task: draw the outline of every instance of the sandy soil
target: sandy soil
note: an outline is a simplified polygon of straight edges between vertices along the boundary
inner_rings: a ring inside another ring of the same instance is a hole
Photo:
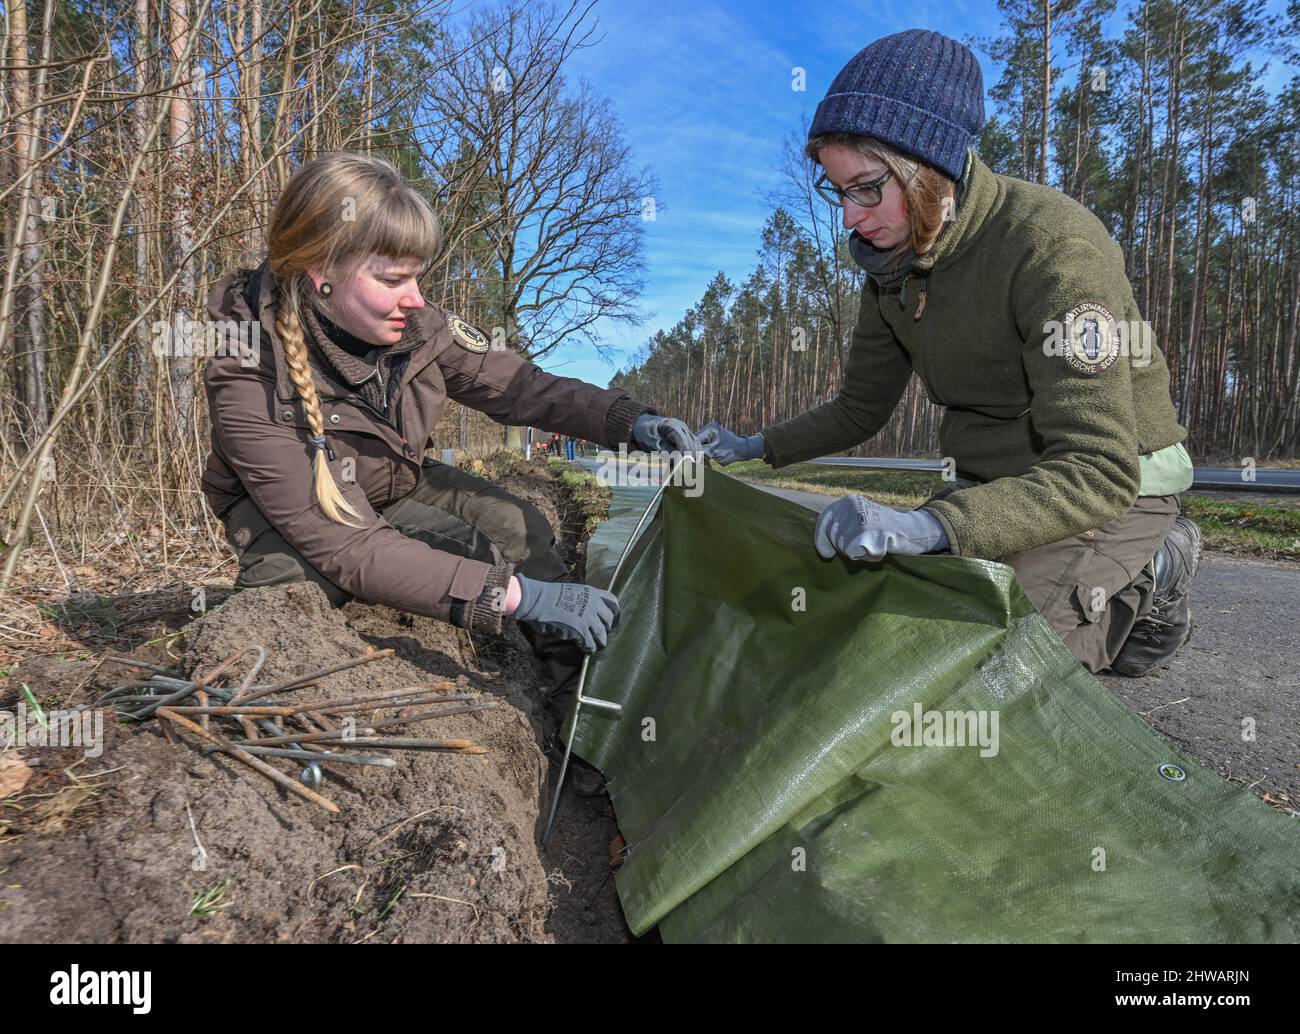
[[[513,626],[500,639],[472,642],[466,633],[439,622],[357,602],[334,611],[316,586],[299,585],[211,595],[208,614],[185,625],[170,658],[158,648],[139,648],[158,628],[133,627],[138,659],[164,661],[191,676],[210,670],[239,647],[260,643],[270,654],[259,681],[290,676],[378,649],[393,648],[395,656],[331,675],[303,694],[334,699],[450,680],[458,693],[478,693],[493,709],[425,721],[403,735],[471,739],[489,750],[483,755],[400,751],[394,768],[330,767],[319,791],[340,806],[333,816],[183,732],[175,743],[167,742],[158,721],[122,726],[107,717],[103,754],[87,759],[80,748],[29,748],[19,753],[32,772],[23,789],[0,802],[0,942],[620,942],[630,940],[614,893],[610,845],[618,834],[606,796],[564,795],[555,838],[543,849],[540,836],[560,756],[558,712],[550,705],[527,643]],[[86,703],[127,679],[128,669],[104,662],[102,654],[126,652],[122,646],[81,656],[33,656],[18,663],[0,697],[0,707],[14,708],[22,683],[64,707]],[[572,531],[584,522],[558,480],[540,463],[498,479],[505,488],[543,508],[574,562],[582,553]],[[195,897],[209,891],[212,907],[194,914]]]

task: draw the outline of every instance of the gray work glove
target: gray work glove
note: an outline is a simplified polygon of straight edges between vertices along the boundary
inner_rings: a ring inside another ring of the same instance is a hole
[[[543,632],[575,642],[584,652],[591,653],[606,646],[609,634],[619,623],[619,606],[615,594],[586,584],[573,582],[543,582],[516,575],[522,597],[513,615],[516,620],[529,622]]]
[[[700,453],[703,448],[686,423],[680,420],[649,413],[642,413],[635,421],[632,428],[633,443],[650,452]]]
[[[900,511],[878,504],[862,495],[850,494],[830,505],[819,515],[815,529],[815,547],[822,558],[831,559],[837,552],[851,559],[867,558],[880,559],[888,553],[914,555],[948,549],[951,545],[940,522],[926,510]]]
[[[763,457],[765,444],[763,435],[759,433],[749,436],[739,436],[715,421],[711,421],[695,433],[708,456],[724,466],[737,461],[759,459]]]

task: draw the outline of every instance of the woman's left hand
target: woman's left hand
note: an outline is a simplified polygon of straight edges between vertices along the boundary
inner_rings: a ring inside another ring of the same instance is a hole
[[[815,548],[823,558],[830,559],[839,553],[851,559],[880,559],[888,553],[914,555],[948,549],[950,544],[943,527],[935,517],[925,510],[900,511],[878,504],[862,495],[850,494],[830,505],[819,515],[815,529]]]

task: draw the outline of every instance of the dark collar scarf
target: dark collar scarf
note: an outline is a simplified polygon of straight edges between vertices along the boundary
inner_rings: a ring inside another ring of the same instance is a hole
[[[356,337],[332,322],[309,300],[303,307],[304,330],[315,351],[327,361],[334,373],[378,411],[386,415],[411,353],[421,342],[419,318],[410,317],[400,340],[391,346],[374,346]]]
[[[849,250],[854,262],[875,280],[881,292],[889,291],[903,281],[911,270],[916,256],[910,247],[897,259],[892,258],[888,250],[879,249],[858,234],[856,230],[851,232],[849,239]],[[965,199],[971,178],[972,156],[968,149],[962,178],[957,181],[956,195],[953,213],[954,219]]]

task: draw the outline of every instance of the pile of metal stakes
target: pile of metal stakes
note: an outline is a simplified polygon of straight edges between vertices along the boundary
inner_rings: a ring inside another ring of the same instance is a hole
[[[342,699],[291,700],[284,695],[316,686],[322,677],[389,657],[395,652],[387,648],[270,684],[255,683],[268,655],[264,647],[256,644],[237,651],[208,673],[192,680],[180,677],[173,669],[129,658],[110,657],[106,660],[156,673],[146,679],[115,687],[90,706],[113,705],[120,717],[131,722],[159,718],[168,741],[175,742],[175,729],[185,730],[333,814],[340,808],[316,790],[327,765],[395,766],[395,759],[377,751],[411,750],[482,754],[488,749],[465,739],[436,740],[395,736],[384,732],[412,723],[493,708],[495,703],[481,701],[477,694],[455,694],[453,681]],[[221,685],[229,668],[253,650],[259,656],[237,686]],[[297,781],[263,759],[280,758],[306,763]],[[238,725],[239,735],[226,735],[213,719]],[[351,715],[370,712],[362,727]],[[456,706],[418,711],[414,709],[434,704]],[[385,718],[374,717],[381,711],[395,711]]]

